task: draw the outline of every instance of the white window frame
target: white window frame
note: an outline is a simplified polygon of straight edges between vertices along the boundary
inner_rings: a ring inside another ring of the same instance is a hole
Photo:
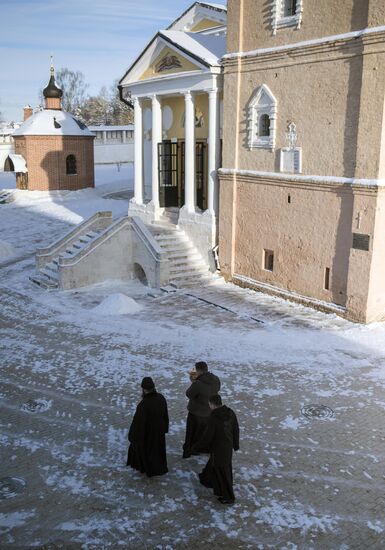
[[[267,85],[263,84],[255,91],[249,103],[248,132],[248,143],[250,149],[257,148],[270,149],[274,149],[275,145],[277,110],[277,101],[273,94]],[[270,120],[270,134],[267,136],[260,136],[259,128],[260,120],[263,115],[268,115]],[[267,97],[268,101],[261,102],[262,97]]]
[[[284,4],[285,0],[272,0],[272,22],[273,34],[275,35],[278,29],[290,27],[296,27],[298,30],[301,26],[302,21],[303,5],[303,0],[296,0],[296,11],[295,15],[289,16],[284,16]]]

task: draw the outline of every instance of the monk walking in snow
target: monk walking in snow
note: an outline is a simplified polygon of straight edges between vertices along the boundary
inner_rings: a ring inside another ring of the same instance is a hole
[[[213,489],[214,495],[217,496],[219,501],[224,504],[233,504],[235,500],[233,489],[232,458],[232,452],[239,450],[239,428],[237,418],[234,412],[228,407],[222,404],[222,400],[220,395],[214,395],[209,398],[209,404],[211,412],[208,422],[207,428],[203,436],[192,448],[193,452],[208,448],[210,452],[210,457],[208,462],[203,470],[199,475],[200,482],[205,486]]]
[[[183,458],[189,458],[192,454],[191,449],[194,444],[201,438],[206,428],[210,414],[209,400],[209,396],[219,393],[220,387],[220,381],[217,376],[208,371],[207,362],[201,361],[195,364],[195,370],[190,372],[190,379],[192,383],[185,393],[188,398],[188,414],[186,426],[186,431],[185,442],[183,446]],[[203,449],[202,452],[209,452]]]
[[[130,443],[128,452],[127,465],[143,473],[150,477],[164,474],[168,472],[166,452],[166,442],[165,435],[168,431],[169,423],[167,404],[166,400],[163,395],[156,391],[154,382],[151,377],[144,377],[141,384],[142,392],[142,399],[138,405],[129,430],[128,439]]]

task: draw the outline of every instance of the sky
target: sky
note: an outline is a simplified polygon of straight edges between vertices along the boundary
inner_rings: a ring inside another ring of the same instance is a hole
[[[22,121],[22,109],[27,103],[34,107],[39,104],[39,91],[47,84],[49,77],[50,55],[53,55],[56,70],[65,67],[83,72],[89,85],[88,93],[96,94],[103,85],[111,86],[115,79],[122,77],[132,62],[158,30],[166,27],[192,4],[193,0],[6,0],[0,0],[0,108],[1,118],[6,121]]]

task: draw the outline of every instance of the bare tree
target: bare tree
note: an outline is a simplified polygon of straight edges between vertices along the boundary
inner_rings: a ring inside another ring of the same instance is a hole
[[[85,83],[85,78],[83,73],[79,71],[73,71],[65,67],[57,71],[55,78],[58,85],[63,91],[62,105],[64,110],[74,113],[82,110],[87,99],[87,93],[88,84]]]
[[[133,115],[132,110],[120,100],[116,81],[108,90],[104,85],[97,95],[89,97],[85,103],[79,114],[84,121],[90,125],[123,125],[132,123],[133,119]]]
[[[116,80],[110,89],[112,110],[112,116],[115,124],[120,125],[125,125],[133,123],[134,118],[133,113],[133,109],[126,104],[120,100],[118,88],[118,80]]]

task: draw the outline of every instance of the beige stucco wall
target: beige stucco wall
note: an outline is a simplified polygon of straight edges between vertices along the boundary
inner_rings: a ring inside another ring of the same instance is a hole
[[[286,44],[363,29],[368,26],[372,27],[385,24],[385,13],[383,0],[340,0],[336,2],[329,0],[303,0],[303,7],[302,22],[300,30],[294,27],[279,29],[274,37],[272,30],[272,12],[273,0],[228,0],[228,52],[238,51],[238,42],[239,26],[241,11],[243,5],[243,51],[249,51],[259,48],[272,47],[277,45]]]
[[[347,317],[358,321],[367,322],[383,318],[385,313],[385,256],[383,252],[383,236],[385,232],[385,200],[383,192],[374,185],[338,183],[327,177],[374,179],[385,177],[385,126],[384,109],[385,87],[385,32],[315,47],[309,46],[225,61],[223,167],[249,171],[248,175],[238,172],[234,175],[223,173],[220,177],[219,251],[222,272],[228,280],[237,274],[286,291],[346,307]],[[366,2],[347,0],[330,4],[329,9],[316,0],[304,1],[302,29],[280,29],[273,37],[271,25],[271,2],[243,0],[229,0],[228,51],[246,51],[343,33],[385,23],[384,2],[373,0]],[[257,88],[263,84],[269,86],[277,101],[276,140],[274,150],[248,148],[248,102]],[[302,148],[302,173],[309,176],[309,180],[294,181],[282,174],[274,178],[260,173],[279,173],[280,148],[287,146],[287,124],[293,121],[297,125],[298,146]],[[352,248],[352,232],[370,235],[370,250],[366,251]],[[263,249],[274,250],[274,271],[263,270]],[[325,267],[331,270],[331,290],[324,290]],[[324,176],[323,182],[312,180],[311,175]]]
[[[236,227],[236,239],[234,259],[234,272],[268,284],[294,292],[343,305],[346,301],[347,265],[349,254],[349,236],[351,232],[351,216],[344,215],[352,211],[352,195],[342,187],[337,194],[331,191],[290,184],[257,182],[248,180],[237,182]],[[263,268],[263,249],[274,251],[274,269],[271,273]],[[332,291],[323,290],[325,267],[331,268]],[[334,254],[338,242],[347,244],[341,246],[338,255]],[[309,210],[309,203],[313,203],[314,207]],[[288,194],[291,200],[288,204]]]
[[[302,173],[307,174],[368,178],[384,177],[385,163],[380,156],[382,142],[384,98],[385,94],[385,56],[381,53],[372,53],[362,57],[362,48],[355,44],[342,55],[334,51],[311,55],[294,64],[290,55],[276,61],[249,61],[243,64],[239,77],[235,66],[227,67],[225,75],[225,135],[233,136],[231,129],[236,127],[237,110],[235,106],[237,95],[238,78],[240,78],[240,115],[238,135],[239,141],[239,158],[235,160],[233,139],[226,140],[224,147],[224,167],[234,167],[235,163],[242,169],[267,171],[279,171],[280,148],[287,146],[286,136],[288,123],[294,121],[297,126],[298,146],[302,147]],[[248,149],[248,104],[256,89],[263,84],[267,84],[277,100],[276,149]]]
[[[370,271],[368,289],[368,297],[366,318],[365,321],[368,322],[384,319],[385,307],[385,255],[384,251],[385,237],[385,189],[381,189],[378,194],[377,205],[375,216],[375,225],[374,234],[371,245],[372,260],[370,264]]]

